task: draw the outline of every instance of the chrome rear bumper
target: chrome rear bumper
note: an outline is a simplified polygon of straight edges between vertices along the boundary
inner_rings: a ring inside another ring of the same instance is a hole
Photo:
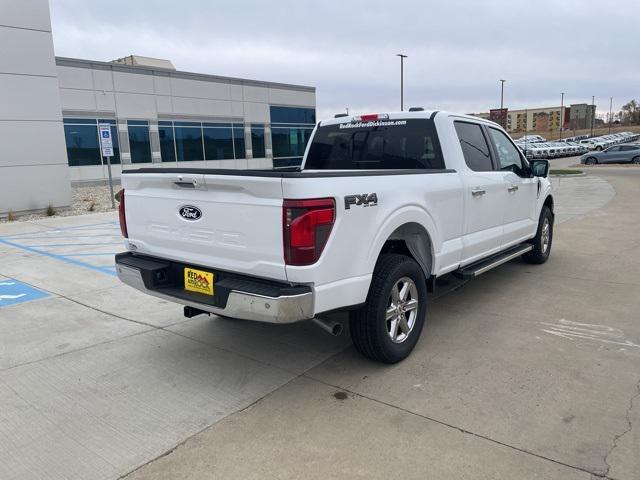
[[[144,281],[141,268],[116,262],[116,271],[119,278],[122,282],[147,294],[170,301],[193,307],[211,313],[238,319],[249,320],[272,323],[291,323],[313,318],[313,292],[309,291],[304,293],[293,295],[266,296],[255,293],[233,290],[229,291],[226,303],[224,308],[183,298],[158,290],[147,288]]]

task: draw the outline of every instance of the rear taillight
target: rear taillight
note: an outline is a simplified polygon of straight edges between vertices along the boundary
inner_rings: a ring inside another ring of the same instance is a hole
[[[283,205],[283,233],[284,257],[286,265],[309,265],[315,263],[320,257],[330,235],[335,219],[335,202],[333,198],[322,198],[324,199],[284,200]]]
[[[128,234],[126,222],[125,207],[125,190],[123,189],[118,192],[117,196],[119,200],[119,205],[118,209],[120,226],[123,237],[128,238]]]

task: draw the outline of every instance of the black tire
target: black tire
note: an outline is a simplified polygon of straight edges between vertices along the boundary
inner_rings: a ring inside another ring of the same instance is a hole
[[[634,164],[640,164],[640,156],[633,158],[631,163]]]
[[[601,146],[597,146],[596,149],[598,151],[602,151],[603,147]]]
[[[375,361],[391,364],[399,362],[409,355],[419,339],[425,320],[427,305],[427,289],[425,276],[419,264],[409,257],[397,254],[385,254],[380,257],[375,267],[366,303],[362,308],[350,312],[350,331],[353,342],[357,350],[366,357]],[[387,313],[395,307],[392,301],[392,289],[397,289],[399,285],[406,285],[410,292],[406,298],[416,296],[417,308],[404,312],[402,300],[398,301],[395,318],[387,321]],[[409,328],[408,333],[404,333],[402,325]],[[392,338],[395,325],[396,342]],[[405,317],[405,322],[400,321],[401,315]],[[411,290],[411,281],[415,288]]]
[[[546,262],[549,257],[551,251],[553,236],[553,224],[554,218],[552,212],[547,206],[543,206],[540,216],[536,236],[530,241],[533,245],[533,249],[523,255],[523,259],[528,263],[535,264],[542,264]],[[548,235],[546,243],[545,238],[546,234],[544,232],[546,221],[548,226]]]
[[[596,165],[598,162],[596,158],[594,157],[589,157],[585,160],[585,164],[588,165]]]

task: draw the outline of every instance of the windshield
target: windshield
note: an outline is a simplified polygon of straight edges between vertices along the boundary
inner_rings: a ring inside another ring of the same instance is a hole
[[[353,122],[322,126],[318,128],[312,140],[304,168],[311,169],[350,170],[367,169],[445,169],[444,163],[434,124],[431,119],[410,119],[369,122]]]

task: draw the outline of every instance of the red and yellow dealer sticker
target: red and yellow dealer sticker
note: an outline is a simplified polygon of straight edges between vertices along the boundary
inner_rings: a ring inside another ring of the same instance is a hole
[[[213,284],[214,282],[214,277],[213,273],[190,268],[184,268],[184,280],[185,290],[210,295],[214,294]]]

